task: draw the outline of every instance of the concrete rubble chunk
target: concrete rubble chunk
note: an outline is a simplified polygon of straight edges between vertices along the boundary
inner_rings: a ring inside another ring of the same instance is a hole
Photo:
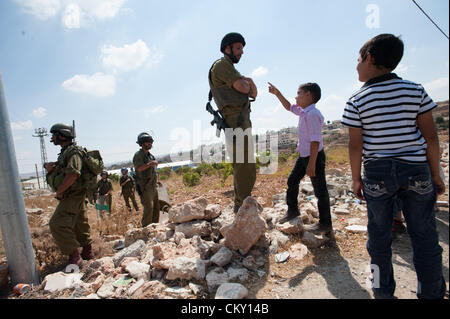
[[[100,298],[104,299],[112,297],[116,288],[113,285],[116,280],[114,277],[108,277],[104,282],[102,286],[98,289],[97,294]]]
[[[142,240],[138,240],[138,241],[120,251],[113,256],[113,260],[115,267],[119,266],[121,261],[126,257],[139,257],[146,243]]]
[[[169,287],[164,290],[164,293],[175,298],[180,299],[188,299],[193,297],[191,289],[189,289],[182,287]]]
[[[232,250],[238,250],[243,255],[247,254],[253,245],[257,243],[262,234],[264,234],[267,228],[265,221],[259,216],[263,209],[254,198],[249,196],[244,201],[238,212],[234,221],[223,234],[225,238],[225,245]]]
[[[297,243],[293,245],[292,245],[289,250],[290,256],[291,259],[298,260],[302,260],[308,253],[309,252],[307,247],[303,244],[301,243]]]
[[[225,266],[226,265],[232,261],[233,255],[232,251],[230,250],[226,247],[221,247],[217,253],[212,256],[210,260],[215,264],[221,267]]]
[[[136,289],[132,295],[133,298],[142,299],[149,299],[160,298],[160,296],[167,287],[167,286],[157,280],[154,280],[143,283],[138,289]]]
[[[342,207],[337,207],[334,209],[334,213],[340,215],[349,215],[350,213],[351,212],[347,209]]]
[[[198,219],[203,219],[205,216],[205,210],[208,204],[206,198],[200,197],[175,206],[171,207],[168,213],[169,215],[169,222],[174,223],[182,223]]]
[[[167,280],[184,279],[188,280],[195,279],[204,279],[206,271],[206,264],[203,260],[195,258],[181,257],[169,260],[169,268],[166,277]]]
[[[286,234],[296,234],[301,233],[304,231],[304,227],[303,222],[301,216],[299,216],[295,218],[290,220],[289,221],[282,224],[278,224],[276,225],[276,229]]]
[[[190,238],[197,235],[197,236],[206,237],[211,235],[212,231],[211,225],[209,222],[205,221],[189,221],[191,222],[187,222],[177,225],[175,229],[175,232],[180,232],[184,234],[186,238]]]
[[[204,212],[205,216],[204,215],[204,219],[209,220],[211,220],[218,217],[221,213],[221,206],[217,204],[209,204],[206,208]]]
[[[127,292],[129,296],[133,295],[135,291],[141,287],[145,282],[145,280],[141,278],[142,279],[140,279],[129,288]]]
[[[302,183],[300,188],[301,192],[307,195],[313,195],[314,193],[314,189],[312,185],[313,184],[307,183]]]
[[[236,283],[224,283],[219,286],[219,287],[216,292],[215,299],[243,299],[247,297],[248,295],[248,290],[242,284]]]
[[[51,274],[47,275],[44,280],[45,284],[44,291],[50,292],[61,291],[61,290],[74,288],[82,283],[81,279],[84,273],[72,273],[68,274],[63,272],[58,272]]]
[[[149,279],[150,271],[150,265],[142,263],[136,261],[132,261],[127,265],[125,269],[130,275],[132,277],[136,279]]]

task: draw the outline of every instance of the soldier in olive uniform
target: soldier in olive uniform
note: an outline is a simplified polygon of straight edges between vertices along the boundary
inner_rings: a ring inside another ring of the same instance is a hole
[[[215,102],[227,125],[234,130],[236,135],[237,127],[251,132],[250,109],[250,102],[249,98],[256,98],[257,94],[257,89],[252,79],[243,76],[235,69],[234,64],[238,63],[243,53],[243,48],[246,44],[244,38],[238,33],[229,33],[222,39],[220,50],[225,56],[216,61],[210,69],[209,80],[210,89]],[[230,153],[232,147],[233,153],[232,164],[234,172],[234,211],[237,212],[242,203],[247,196],[251,196],[252,189],[256,180],[256,166],[253,156],[253,144],[252,135],[251,133],[245,138],[243,147],[237,147],[236,136],[231,136],[226,134],[227,151]]]
[[[97,185],[97,189],[99,196],[100,204],[102,205],[106,203],[108,207],[108,213],[111,213],[112,205],[112,192],[113,190],[111,182],[108,179],[108,173],[104,170],[101,174],[101,178],[98,182]]]
[[[156,185],[157,181],[157,175],[156,168],[158,163],[153,155],[149,151],[152,147],[153,143],[153,139],[149,134],[144,132],[138,135],[137,142],[142,148],[134,154],[133,163],[136,174],[136,182],[137,190],[140,196],[143,207],[142,227],[145,227],[150,224],[159,222],[159,205],[157,187]]]
[[[68,265],[72,264],[80,266],[83,259],[88,260],[94,257],[91,244],[92,240],[90,236],[90,226],[88,222],[85,199],[86,195],[86,187],[83,183],[80,177],[82,173],[83,163],[82,157],[73,141],[74,136],[72,126],[64,124],[56,124],[51,127],[50,132],[52,133],[51,142],[62,147],[57,162],[46,163],[45,167],[47,171],[47,180],[52,189],[56,191],[56,198],[60,201],[49,222],[49,226],[53,237],[57,245],[64,255],[69,255]],[[81,255],[78,250],[78,247],[83,247]]]
[[[119,181],[120,185],[122,188],[122,192],[121,192],[129,212],[131,212],[131,207],[129,202],[131,198],[133,206],[138,213],[139,209],[135,198],[135,184],[134,180],[128,173],[128,169],[126,168],[122,168],[121,170],[122,176],[121,176]]]

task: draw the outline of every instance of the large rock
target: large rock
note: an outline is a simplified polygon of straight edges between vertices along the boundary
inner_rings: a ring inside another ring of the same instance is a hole
[[[172,207],[169,211],[169,222],[176,223],[182,223],[193,220],[198,219],[203,219],[205,216],[205,210],[208,204],[206,198],[200,197]]]
[[[175,232],[180,232],[184,234],[186,238],[190,238],[197,235],[197,236],[206,237],[211,235],[212,231],[211,225],[209,222],[205,221],[189,221],[191,222],[187,222],[177,225],[175,229]]]
[[[220,285],[216,292],[215,299],[242,299],[247,297],[248,295],[248,290],[242,285],[238,283],[225,283]]]
[[[119,266],[121,261],[126,257],[139,257],[141,254],[145,245],[145,241],[141,240],[136,241],[136,242],[120,251],[113,256],[113,260],[115,267]]]
[[[181,257],[174,259],[170,260],[169,267],[166,277],[167,280],[184,279],[188,280],[195,279],[204,279],[206,272],[206,262],[196,258]]]
[[[217,253],[212,256],[210,260],[215,264],[221,267],[225,266],[226,265],[232,261],[233,255],[232,251],[230,250],[226,247],[221,247]]]
[[[232,250],[238,250],[244,256],[258,240],[265,231],[267,227],[265,221],[258,215],[263,210],[262,208],[253,197],[247,197],[239,210],[233,223],[222,232],[225,238],[225,245]]]
[[[159,241],[163,241],[169,238],[173,235],[173,230],[166,224],[154,223],[142,228],[133,228],[128,230],[125,234],[125,247],[127,247],[140,239],[146,242],[151,238],[155,238]]]
[[[66,289],[74,288],[82,283],[81,280],[83,273],[72,273],[68,274],[63,272],[59,272],[47,275],[44,279],[45,285],[43,290],[47,292],[51,292],[60,291]]]

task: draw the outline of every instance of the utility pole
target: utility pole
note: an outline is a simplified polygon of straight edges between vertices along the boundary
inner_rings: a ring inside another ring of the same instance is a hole
[[[7,259],[9,276],[13,285],[20,283],[39,284],[39,277],[37,272],[34,253],[25,210],[25,206],[21,187],[10,122],[6,104],[2,78],[0,72],[0,179],[2,182],[0,184],[0,224],[5,251]]]
[[[40,185],[38,172],[37,163],[36,165],[35,163],[36,173],[38,184],[39,189],[40,189]]]
[[[46,129],[44,128],[37,128],[39,129],[35,129],[35,135],[32,136],[35,137],[39,137],[40,142],[41,160],[42,175],[43,181],[43,188],[46,188],[45,177],[44,164],[47,163],[47,156],[44,137],[48,135]]]

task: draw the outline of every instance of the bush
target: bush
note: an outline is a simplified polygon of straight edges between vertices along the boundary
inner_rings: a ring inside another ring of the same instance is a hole
[[[108,174],[108,179],[109,179],[113,182],[119,182],[119,175],[115,174]]]
[[[197,185],[200,183],[200,176],[198,173],[194,172],[188,172],[184,174],[183,175],[183,185],[191,187]]]
[[[218,163],[217,167],[221,167],[219,168],[218,169],[218,174],[220,178],[222,186],[223,186],[228,176],[233,175],[233,167],[231,163]]]
[[[193,169],[191,167],[187,166],[183,167],[180,167],[175,170],[175,173],[178,175],[182,175],[189,172],[192,172]]]
[[[171,176],[172,172],[172,168],[170,167],[166,167],[159,170],[158,171],[158,175],[160,179],[161,180],[165,180],[169,178]]]
[[[213,166],[213,165],[206,163],[201,163],[195,170],[195,172],[202,176],[212,176],[216,171],[216,170]]]

